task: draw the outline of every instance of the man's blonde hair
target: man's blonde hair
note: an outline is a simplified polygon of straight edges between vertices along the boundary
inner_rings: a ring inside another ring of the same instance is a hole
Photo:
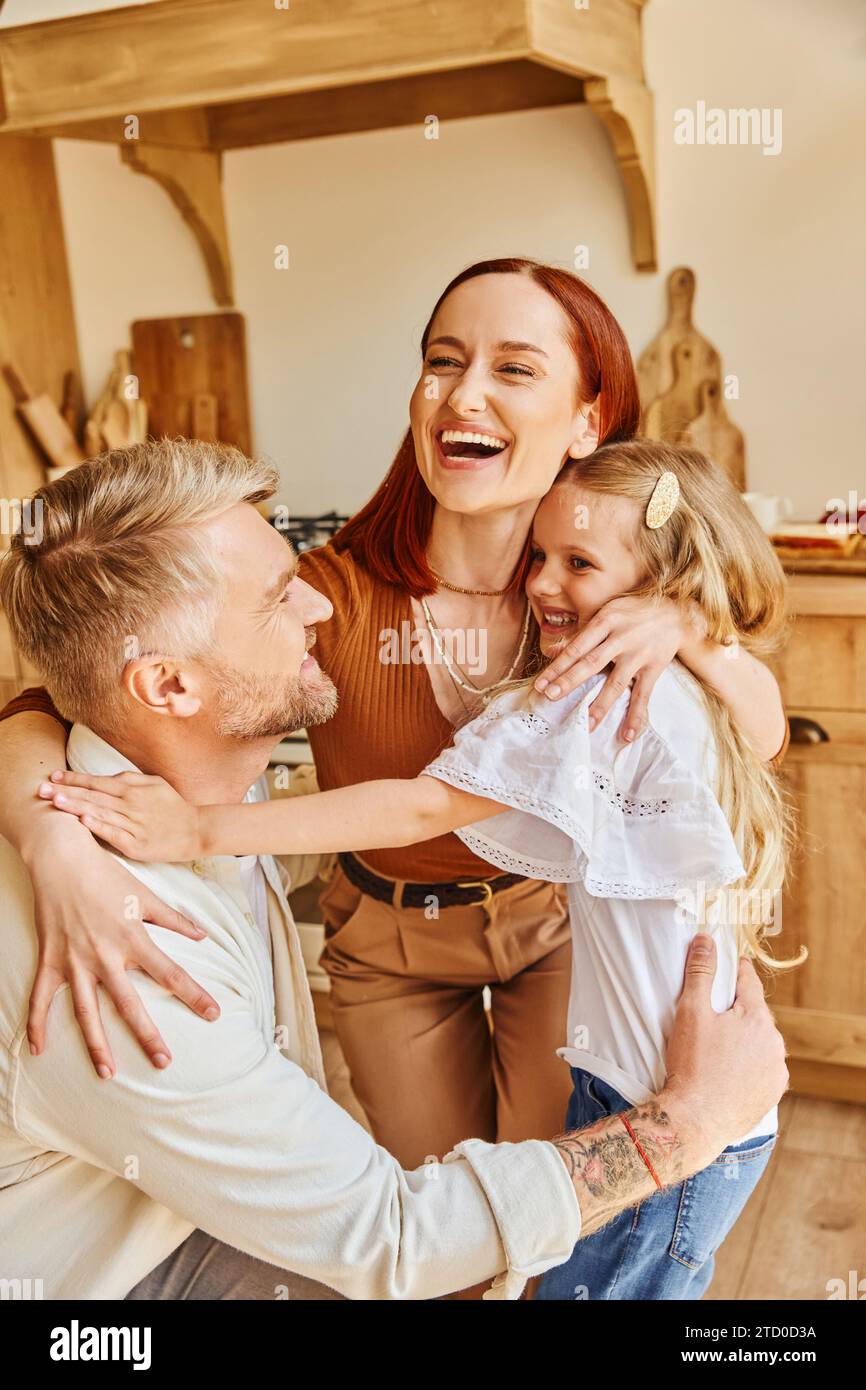
[[[19,649],[38,668],[59,711],[70,720],[98,727],[111,727],[123,708],[120,677],[129,659],[157,651],[186,661],[209,653],[224,581],[212,550],[196,528],[239,502],[256,503],[273,495],[278,480],[275,470],[232,447],[195,441],[162,439],[115,450],[81,466],[36,492],[28,513],[39,518],[35,537],[19,529],[0,565],[0,599]]]

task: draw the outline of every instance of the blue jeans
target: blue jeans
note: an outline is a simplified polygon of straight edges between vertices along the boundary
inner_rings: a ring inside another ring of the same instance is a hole
[[[656,1193],[594,1233],[580,1240],[566,1263],[545,1273],[535,1296],[535,1300],[692,1300],[701,1298],[712,1278],[715,1252],[731,1230],[769,1162],[777,1135],[756,1136],[724,1151],[714,1163],[677,1186]],[[582,1069],[572,1068],[574,1088],[567,1112],[566,1129],[582,1129],[603,1117],[630,1109],[630,1103],[598,1077]]]

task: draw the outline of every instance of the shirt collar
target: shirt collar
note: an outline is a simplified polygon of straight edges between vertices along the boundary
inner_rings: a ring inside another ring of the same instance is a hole
[[[112,775],[124,771],[140,771],[137,766],[106,741],[97,735],[87,726],[75,723],[72,728],[67,742],[67,759],[69,767],[74,771],[89,773],[95,775]]]
[[[67,760],[70,770],[102,776],[110,776],[125,771],[141,771],[138,767],[115,748],[85,725],[76,723],[70,732],[67,745]],[[244,797],[244,801],[258,801],[267,798],[263,777],[259,777],[251,786]]]

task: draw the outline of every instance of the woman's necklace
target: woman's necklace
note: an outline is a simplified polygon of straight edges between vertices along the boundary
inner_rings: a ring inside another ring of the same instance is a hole
[[[440,657],[455,685],[469,691],[474,695],[481,698],[486,703],[492,694],[510,681],[522,658],[525,649],[529,628],[530,606],[527,602],[521,637],[515,656],[507,673],[499,680],[486,687],[478,687],[463,679],[456,669],[441,640],[426,598],[422,596],[420,603],[431,638]]]
[[[502,589],[489,591],[478,589],[466,588],[453,584],[431,570],[431,573],[439,585],[453,592],[466,595],[487,597],[502,596],[506,593],[511,586],[511,582]]]

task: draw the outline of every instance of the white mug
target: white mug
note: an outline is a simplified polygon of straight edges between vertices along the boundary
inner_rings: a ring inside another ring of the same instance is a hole
[[[794,511],[792,500],[788,497],[752,492],[745,492],[741,494],[742,499],[750,509],[764,531],[772,532],[784,517],[791,517]]]

